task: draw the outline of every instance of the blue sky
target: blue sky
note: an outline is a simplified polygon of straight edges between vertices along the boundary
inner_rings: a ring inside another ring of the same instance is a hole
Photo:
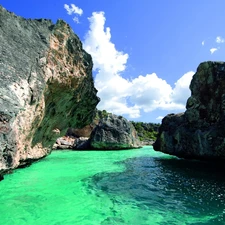
[[[131,120],[150,122],[160,122],[160,118],[168,113],[184,111],[187,98],[191,95],[188,88],[190,81],[200,62],[211,60],[224,61],[225,53],[225,31],[224,27],[225,15],[225,0],[173,0],[169,1],[165,0],[76,0],[72,1],[52,0],[20,0],[0,0],[2,6],[18,15],[28,18],[48,18],[55,22],[59,18],[66,21],[80,38],[85,49],[92,55],[94,63],[94,72],[95,84],[102,102],[97,107],[126,117]]]

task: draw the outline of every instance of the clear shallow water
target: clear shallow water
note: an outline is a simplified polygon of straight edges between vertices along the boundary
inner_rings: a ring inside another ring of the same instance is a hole
[[[46,158],[25,169],[18,169],[12,174],[6,175],[4,180],[0,184],[0,224],[9,225],[74,225],[111,225],[118,224],[141,225],[220,225],[225,224],[225,182],[224,171],[218,172],[216,168],[205,163],[181,160],[164,154],[153,151],[151,147],[145,147],[139,150],[113,151],[87,151],[83,152],[67,151],[60,151],[54,152]]]

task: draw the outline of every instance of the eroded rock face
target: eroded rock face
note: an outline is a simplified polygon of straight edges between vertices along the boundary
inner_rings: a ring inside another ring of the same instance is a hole
[[[127,121],[126,119],[121,116],[117,116],[113,114],[109,114],[105,117],[100,119],[100,120],[98,124],[94,129],[91,134],[90,141],[90,147],[93,149],[102,149],[100,150],[108,149],[106,150],[115,149],[127,149],[136,148],[140,147],[140,142],[136,131],[131,122]]]
[[[49,153],[52,145],[58,137],[64,135],[69,127],[74,127],[81,128],[90,123],[93,119],[95,107],[99,101],[94,87],[92,75],[92,61],[91,56],[82,49],[82,45],[79,39],[73,32],[69,25],[59,19],[55,25],[49,20],[32,20],[19,17],[14,14],[9,12],[0,6],[0,50],[1,54],[0,61],[0,175],[10,169],[15,168],[33,160],[43,157]]]
[[[157,139],[153,146],[155,150],[160,151],[181,157],[188,158],[224,160],[225,158],[225,62],[205,62],[200,64],[191,82],[190,88],[191,90],[191,96],[187,101],[185,114],[171,114],[167,116],[162,120],[162,124],[159,130],[159,134]]]

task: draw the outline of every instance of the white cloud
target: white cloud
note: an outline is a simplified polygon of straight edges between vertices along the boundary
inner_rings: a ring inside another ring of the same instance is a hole
[[[75,5],[76,4],[71,4],[70,3],[71,7],[69,5],[65,4],[64,3],[64,7],[69,15],[76,14],[80,16],[83,14],[83,10]]]
[[[95,85],[98,90],[98,95],[101,99],[101,100],[97,108],[102,109],[118,114],[126,114],[133,118],[139,117],[142,110],[146,112],[152,111],[157,109],[170,110],[184,110],[187,98],[190,96],[189,84],[194,72],[190,72],[181,77],[175,84],[174,89],[164,80],[160,78],[154,73],[145,75],[146,76],[141,75],[134,79],[128,80],[122,77],[121,74],[126,68],[126,64],[128,59],[128,54],[118,51],[115,46],[111,41],[111,35],[110,28],[105,26],[105,17],[103,12],[94,12],[89,19],[90,24],[90,28],[85,37],[84,44],[85,50],[91,54],[94,62],[94,68],[97,72],[95,80]]]
[[[164,80],[160,78],[154,73],[152,74],[148,74],[145,76],[141,76],[141,75],[131,81],[131,86],[129,92],[131,96],[131,101],[141,108],[146,112],[152,111],[158,108],[159,108],[163,109],[166,104],[169,104],[170,100],[170,94],[172,90],[171,86]]]
[[[79,18],[78,17],[74,17],[73,20],[75,23],[79,24],[80,22],[79,23]]]
[[[204,46],[205,45],[205,41],[202,41],[202,46]]]
[[[104,30],[105,21],[104,12],[101,12],[97,13],[95,11],[89,19],[90,23],[90,29],[87,34],[85,38],[84,46],[86,50],[86,51],[90,52],[94,60],[94,69],[98,68],[102,70],[102,73],[100,73],[101,77],[104,80],[109,78],[103,75],[107,72],[108,74],[107,75],[111,77],[115,75],[117,73],[125,70],[125,65],[127,61],[128,57],[128,54],[124,54],[123,52],[117,51],[114,44],[110,41],[111,37],[110,28],[108,27]]]
[[[221,36],[217,36],[216,39],[216,43],[220,43],[218,44],[223,43],[225,42],[225,38],[224,40]]]
[[[212,54],[219,49],[217,48],[211,48],[210,50],[211,54]]]
[[[177,103],[178,104],[182,104],[182,105],[186,103],[187,98],[190,97],[190,93],[189,86],[191,81],[194,74],[194,73],[195,72],[191,71],[182,76],[175,84],[175,86],[172,92],[171,97],[172,101]],[[185,99],[185,103],[184,101]]]
[[[155,119],[158,120],[162,120],[164,117],[163,116],[159,116]]]

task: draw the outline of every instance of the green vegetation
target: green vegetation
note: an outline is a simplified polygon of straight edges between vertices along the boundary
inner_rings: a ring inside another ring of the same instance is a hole
[[[98,119],[96,120],[105,118],[109,115],[113,113],[110,113],[105,110],[96,110],[95,117],[95,119]]]
[[[137,122],[131,121],[131,122],[135,128],[138,134],[140,140],[143,141],[155,141],[158,133],[158,129],[160,125],[160,124],[153,123],[149,123]]]

